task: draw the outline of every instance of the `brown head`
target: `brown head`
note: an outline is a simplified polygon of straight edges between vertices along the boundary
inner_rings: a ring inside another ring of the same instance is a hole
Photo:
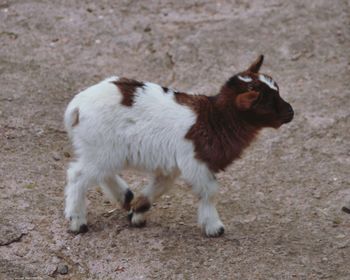
[[[224,99],[233,101],[235,110],[241,119],[250,124],[258,128],[268,127],[279,128],[282,124],[290,122],[293,119],[294,113],[292,106],[281,98],[278,85],[270,76],[260,73],[259,71],[262,65],[264,57],[261,54],[256,61],[246,70],[230,78],[222,88],[221,92],[225,97]]]

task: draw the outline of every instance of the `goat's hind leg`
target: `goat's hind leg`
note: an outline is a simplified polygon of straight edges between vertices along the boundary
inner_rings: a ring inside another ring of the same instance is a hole
[[[112,176],[107,177],[100,182],[100,185],[103,191],[112,202],[117,202],[126,210],[130,210],[130,204],[134,196],[132,191],[129,188],[127,184],[120,176],[116,175],[112,175]]]
[[[65,191],[65,214],[66,218],[70,221],[70,230],[75,233],[83,233],[88,231],[86,215],[86,193],[88,189],[94,182],[90,176],[89,177],[89,172],[84,172],[79,162],[72,162],[67,172],[67,178],[68,182]]]
[[[134,200],[131,205],[131,209],[128,217],[130,221],[132,226],[141,227],[145,225],[146,219],[145,215],[147,211],[151,208],[152,203],[163,194],[172,186],[174,182],[176,177],[175,175],[154,174],[149,183],[142,191],[141,195]]]

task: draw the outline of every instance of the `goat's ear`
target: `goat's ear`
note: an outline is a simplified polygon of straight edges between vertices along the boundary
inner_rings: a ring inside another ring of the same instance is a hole
[[[259,93],[254,91],[250,91],[239,95],[236,98],[236,105],[238,109],[238,110],[243,111],[249,110],[253,104],[259,97]]]
[[[264,57],[263,55],[260,55],[255,62],[254,61],[248,69],[248,71],[255,73],[258,73],[263,63]]]

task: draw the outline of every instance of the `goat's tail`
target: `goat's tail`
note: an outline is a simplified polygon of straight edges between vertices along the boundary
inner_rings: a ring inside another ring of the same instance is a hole
[[[68,107],[65,112],[64,117],[64,122],[65,128],[68,133],[69,137],[71,135],[72,131],[73,128],[79,124],[79,109],[78,107],[74,107],[68,106]]]

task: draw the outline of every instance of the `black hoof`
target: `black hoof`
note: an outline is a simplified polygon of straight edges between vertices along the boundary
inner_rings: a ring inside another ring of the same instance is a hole
[[[207,237],[219,237],[223,235],[225,230],[224,231],[224,227],[220,227],[218,231],[216,233],[210,234],[208,235],[207,233]]]
[[[219,236],[223,235],[225,230],[224,227],[221,227],[218,233],[218,237]]]
[[[78,232],[76,233],[84,233],[88,232],[88,226],[86,224],[82,224],[84,225],[81,225]]]
[[[350,214],[350,209],[344,206],[343,208],[342,206],[342,211],[348,214]]]
[[[88,226],[85,224],[84,224],[80,226],[79,230],[76,231],[74,230],[69,229],[67,232],[75,235],[87,233],[85,232],[88,232]]]

